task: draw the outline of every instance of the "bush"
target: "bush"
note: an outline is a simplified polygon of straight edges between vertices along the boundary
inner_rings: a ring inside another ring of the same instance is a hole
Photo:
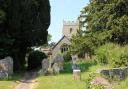
[[[72,58],[71,59],[71,54],[68,50],[68,52],[63,53],[63,55],[65,62],[69,62]]]
[[[128,46],[124,46],[122,47],[119,45],[114,44],[110,43],[108,44],[106,44],[98,48],[96,52],[96,60],[97,60],[99,64],[108,64],[113,67],[121,67],[128,66]]]
[[[114,44],[108,44],[104,45],[100,47],[96,50],[96,58],[98,63],[101,64],[108,64],[108,60],[109,62],[108,57],[109,51],[115,47]]]
[[[34,69],[41,67],[41,63],[44,58],[48,58],[47,57],[45,54],[45,53],[38,51],[33,51],[29,54],[28,61],[28,69],[31,69],[29,70]]]
[[[90,73],[87,79],[86,84],[86,89],[105,89],[105,85],[101,83],[103,82],[101,80],[100,82],[100,78],[99,81],[93,82],[95,83],[92,82],[95,78],[99,76],[98,74],[94,73]]]

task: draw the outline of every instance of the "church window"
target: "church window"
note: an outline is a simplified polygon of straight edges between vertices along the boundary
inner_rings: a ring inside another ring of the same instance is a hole
[[[61,53],[63,53],[69,50],[68,47],[68,45],[62,45],[60,51],[61,49]]]
[[[71,28],[70,28],[70,32],[71,34],[73,29]]]

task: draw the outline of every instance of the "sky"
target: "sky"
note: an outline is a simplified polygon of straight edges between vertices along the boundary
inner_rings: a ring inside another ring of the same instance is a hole
[[[76,21],[78,17],[80,14],[80,12],[84,6],[85,7],[89,2],[89,0],[50,0],[51,8],[51,22],[50,26],[48,30],[49,34],[53,35],[52,36],[51,42],[57,42],[61,39],[62,35],[63,21]]]

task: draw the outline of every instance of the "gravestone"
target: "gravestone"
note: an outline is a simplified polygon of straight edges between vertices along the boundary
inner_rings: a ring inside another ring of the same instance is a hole
[[[8,79],[8,73],[5,71],[0,71],[0,79]]]
[[[53,67],[53,73],[55,74],[59,74],[60,72],[60,68],[58,63],[54,63],[52,69]]]
[[[2,79],[9,76],[13,74],[13,59],[10,57],[5,57],[5,58],[0,60],[0,78]]]
[[[5,57],[5,58],[0,60],[0,66],[3,68],[0,69],[1,71],[5,71],[9,74],[13,74],[13,59],[10,57]]]
[[[128,67],[123,67],[125,68],[121,67],[123,68],[117,68],[107,69],[103,69],[99,71],[99,73],[106,76],[117,77],[121,80],[125,79],[128,75]]]
[[[62,55],[59,54],[55,57],[54,62],[55,63],[57,63],[60,70],[63,70],[64,63],[64,59]]]
[[[78,67],[77,63],[78,59],[77,55],[73,55],[71,56],[72,58],[72,67],[73,71],[74,69],[78,69]]]
[[[45,75],[47,73],[49,66],[49,60],[47,59],[43,59],[42,62],[42,71]]]
[[[81,70],[79,69],[74,69],[73,72],[73,79],[76,80],[80,80],[81,78]]]

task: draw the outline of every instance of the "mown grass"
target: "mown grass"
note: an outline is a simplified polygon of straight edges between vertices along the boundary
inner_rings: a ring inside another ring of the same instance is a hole
[[[22,74],[14,74],[13,76],[8,79],[4,80],[0,80],[0,89],[13,89],[13,87],[17,84],[16,81],[21,79],[22,78]]]
[[[113,85],[115,86],[115,89],[128,89],[128,78],[123,81],[114,83]]]
[[[83,61],[79,63],[79,65],[81,69],[82,73],[81,71],[81,80],[73,80],[72,70],[71,67],[71,63],[66,63],[64,67],[64,71],[59,74],[60,75],[52,76],[41,76],[37,78],[38,82],[39,83],[37,88],[35,89],[86,89],[86,85],[87,87],[86,83],[89,76],[89,74],[97,72],[96,71],[96,70],[108,67],[107,65],[102,66],[98,64],[95,63],[95,61]],[[127,79],[123,81],[113,82],[112,83],[113,87],[116,89],[128,89],[128,77]]]
[[[44,76],[38,77],[38,81],[39,85],[38,85],[37,89],[85,89],[86,87],[86,81],[88,77],[91,72],[95,72],[98,68],[100,68],[102,67],[94,63],[90,62],[80,62],[79,65],[82,71],[81,76],[81,80],[73,80],[72,69],[71,70],[71,65],[70,63],[66,63],[64,69],[66,70],[64,71],[60,74],[56,76]]]

